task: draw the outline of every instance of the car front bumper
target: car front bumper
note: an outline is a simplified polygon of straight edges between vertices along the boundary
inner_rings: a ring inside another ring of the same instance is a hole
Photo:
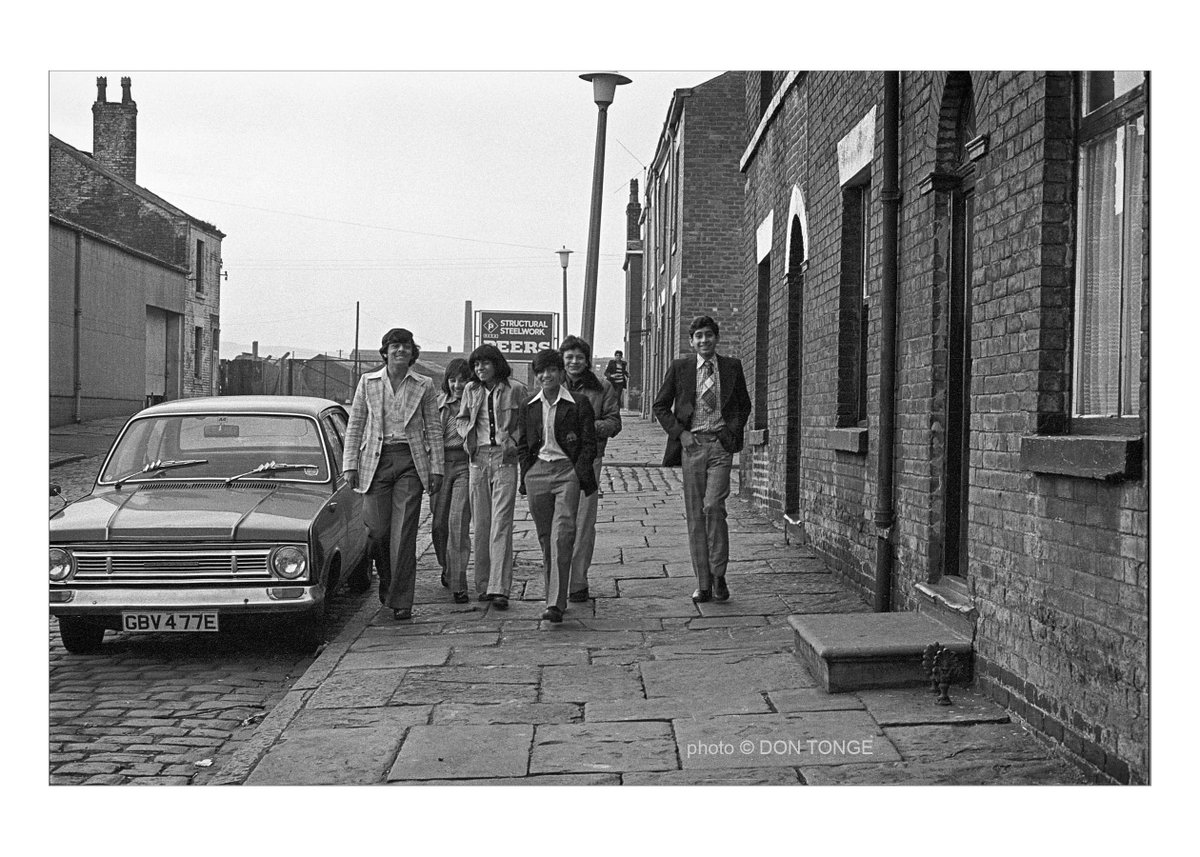
[[[324,605],[324,589],[320,586],[286,583],[275,585],[180,589],[161,587],[72,587],[68,584],[50,588],[49,613],[54,616],[75,616],[118,619],[124,611],[215,611],[222,616],[257,615],[280,615],[312,611]]]

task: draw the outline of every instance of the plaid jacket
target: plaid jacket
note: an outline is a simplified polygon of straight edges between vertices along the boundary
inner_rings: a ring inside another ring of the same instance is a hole
[[[383,384],[388,382],[385,368],[363,375],[356,390],[350,412],[345,441],[342,470],[358,470],[358,493],[366,493],[373,479],[381,454],[383,439]],[[437,407],[437,393],[432,379],[409,370],[409,376],[415,384],[406,382],[401,389],[400,413],[418,474],[423,486],[428,490],[431,474],[444,475],[444,448],[441,422]]]

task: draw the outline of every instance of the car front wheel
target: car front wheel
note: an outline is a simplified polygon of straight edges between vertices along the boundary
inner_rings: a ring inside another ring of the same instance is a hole
[[[66,650],[75,654],[84,654],[94,652],[99,649],[104,635],[104,627],[78,617],[58,617],[60,633],[63,645]]]

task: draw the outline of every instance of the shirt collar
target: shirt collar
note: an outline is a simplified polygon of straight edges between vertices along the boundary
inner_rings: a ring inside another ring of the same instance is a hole
[[[572,396],[565,383],[560,386],[558,398],[555,403],[564,399],[575,404],[575,400]],[[531,401],[541,401],[547,403],[542,390],[540,388],[538,392]]]
[[[715,365],[717,360],[717,356],[715,353],[712,357],[707,360],[699,354],[696,355],[697,359],[697,367],[699,368],[703,366],[709,360]]]

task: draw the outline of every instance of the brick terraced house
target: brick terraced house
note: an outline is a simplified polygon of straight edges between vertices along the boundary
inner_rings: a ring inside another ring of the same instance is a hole
[[[1118,782],[1148,782],[1149,75],[1142,72],[775,72],[745,74],[745,142],[740,155],[744,200],[739,341],[755,408],[741,462],[741,490],[777,515],[789,537],[806,541],[878,611],[922,614],[962,633],[972,653],[974,683],[1085,765]],[[669,254],[650,248],[646,264],[668,265]]]
[[[740,273],[743,178],[737,168],[744,140],[742,113],[746,72],[727,72],[701,84],[674,92],[647,176],[642,217],[641,259],[644,272],[644,287],[640,301],[628,301],[627,312],[640,303],[640,372],[630,383],[644,391],[640,407],[646,416],[671,360],[690,351],[688,325],[695,316],[708,313],[720,322],[722,349],[729,354],[738,353],[741,312]]]
[[[49,348],[51,425],[131,413],[154,401],[217,394],[222,231],[190,215],[136,183],[137,104],[131,98],[131,78],[122,78],[122,100],[107,102],[106,79],[101,76],[93,109],[93,153],[83,152],[54,137],[49,137],[50,173]]]

